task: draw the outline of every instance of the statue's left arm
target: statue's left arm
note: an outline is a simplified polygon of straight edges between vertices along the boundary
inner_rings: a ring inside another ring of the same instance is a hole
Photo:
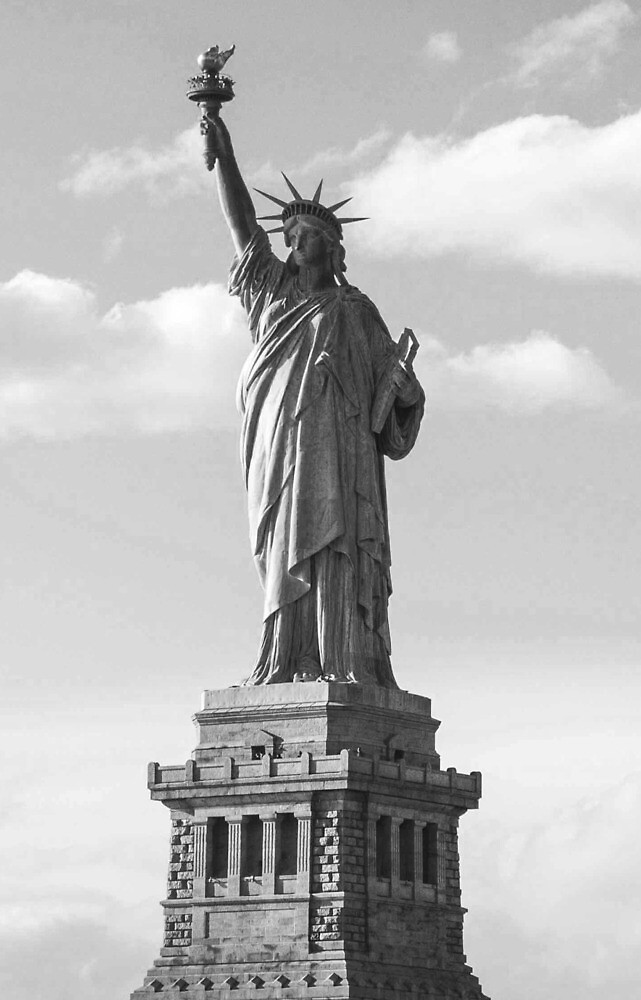
[[[395,405],[403,408],[415,405],[420,399],[422,392],[422,388],[414,371],[412,365],[398,361],[391,371],[391,383],[395,396]]]
[[[425,395],[410,362],[402,362],[398,355],[398,347],[392,339],[380,315],[373,305],[368,302],[371,307],[371,344],[375,386],[372,408],[372,429],[378,436],[379,448],[388,457],[395,460],[405,457],[415,444],[425,407]]]
[[[404,458],[412,449],[416,441],[425,407],[425,395],[413,371],[410,375],[406,375],[407,380],[402,393],[397,394],[395,400],[379,433],[379,448],[388,457],[394,460]]]

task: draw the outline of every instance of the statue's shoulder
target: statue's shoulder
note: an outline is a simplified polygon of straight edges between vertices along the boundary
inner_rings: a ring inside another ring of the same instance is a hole
[[[351,306],[358,307],[362,307],[377,310],[370,298],[365,294],[356,286],[348,284],[340,286],[340,293],[346,303]]]
[[[348,308],[352,308],[360,313],[361,317],[365,316],[370,321],[386,330],[386,326],[377,308],[370,298],[355,286],[351,285],[342,286],[343,300]]]
[[[229,288],[231,294],[243,294],[247,290],[254,292],[258,289],[269,287],[273,289],[279,288],[288,276],[286,264],[273,251],[268,235],[262,227],[258,226],[252,235],[247,245],[242,253],[235,256],[230,269]]]

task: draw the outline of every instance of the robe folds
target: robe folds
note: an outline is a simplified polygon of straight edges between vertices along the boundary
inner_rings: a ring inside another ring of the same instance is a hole
[[[407,408],[394,403],[379,434],[372,431],[371,413],[385,388],[389,395],[389,374],[397,359],[396,346],[373,303],[353,286],[338,286],[315,293],[303,292],[287,266],[272,253],[267,234],[259,228],[241,257],[234,260],[230,274],[229,293],[239,296],[247,314],[254,346],[241,372],[237,400],[242,417],[241,457],[247,490],[251,545],[265,597],[263,631],[257,664],[247,684],[286,682],[295,679],[331,679],[396,686],[391,669],[387,604],[391,592],[390,555],[383,458],[402,459],[415,443],[424,406],[424,396]]]

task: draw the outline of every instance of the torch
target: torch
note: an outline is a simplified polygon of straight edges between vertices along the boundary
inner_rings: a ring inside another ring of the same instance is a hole
[[[222,104],[234,99],[233,79],[221,73],[222,68],[235,50],[235,45],[221,53],[218,46],[211,47],[197,58],[201,73],[189,79],[187,97],[201,108],[200,130],[205,139],[204,159],[208,170],[213,170],[216,162],[215,148],[209,118],[218,116]]]

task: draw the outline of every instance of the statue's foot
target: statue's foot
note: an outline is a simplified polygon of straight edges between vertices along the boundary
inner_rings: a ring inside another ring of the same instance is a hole
[[[312,673],[304,671],[300,671],[294,674],[293,681],[296,682],[315,682],[322,679],[319,675]]]
[[[321,669],[320,664],[311,657],[304,657],[297,663],[297,668],[293,676],[293,682],[315,682],[321,679]]]

